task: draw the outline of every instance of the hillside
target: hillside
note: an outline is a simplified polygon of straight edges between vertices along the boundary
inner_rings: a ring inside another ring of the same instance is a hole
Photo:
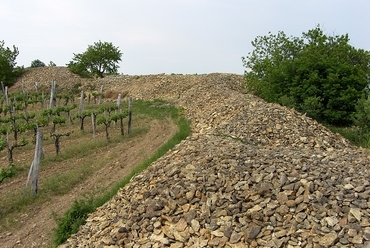
[[[192,126],[192,135],[154,163],[145,171],[139,174],[110,201],[93,213],[77,234],[72,236],[62,247],[250,247],[328,247],[332,246],[353,247],[370,247],[369,201],[370,197],[369,170],[369,156],[368,151],[354,147],[348,141],[307,117],[294,111],[275,104],[269,104],[251,95],[243,93],[240,87],[243,79],[240,75],[214,73],[206,75],[176,75],[118,76],[92,80],[72,79],[84,84],[93,83],[115,92],[127,92],[130,96],[140,99],[164,99],[183,109]],[[46,68],[44,74],[31,73],[20,81],[30,88],[36,79],[47,85],[52,80],[67,81],[69,77],[64,68]]]

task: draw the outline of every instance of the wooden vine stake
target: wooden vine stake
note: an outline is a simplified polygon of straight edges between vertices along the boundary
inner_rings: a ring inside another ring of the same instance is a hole
[[[56,82],[54,81],[52,81],[51,86],[51,91],[50,98],[49,109],[52,109],[54,106],[55,90],[56,88]]]
[[[42,94],[42,101],[41,106],[42,104],[42,109],[46,108],[45,107],[45,96],[43,91]]]
[[[121,97],[122,97],[121,94],[118,94],[117,103],[118,111],[120,109]]]
[[[93,112],[91,114],[92,123],[93,137],[94,141],[96,137],[95,120],[95,116]]]
[[[8,92],[8,88],[9,87],[5,86],[5,91],[6,105],[9,106],[9,99]]]
[[[103,84],[100,89],[99,99],[98,104],[100,105],[102,100],[103,92]]]
[[[79,108],[79,112],[78,112],[81,117],[82,113],[84,106],[83,107],[84,103],[84,91],[81,91],[81,95]]]
[[[121,103],[121,98],[122,96],[119,92],[117,99],[117,110],[115,110],[115,114],[121,113],[120,105]],[[114,121],[114,126],[116,126],[117,122],[117,121],[118,120]],[[121,131],[122,129],[122,123],[121,125]],[[122,134],[122,131],[121,132]]]
[[[37,131],[36,140],[34,159],[32,163],[31,164],[26,183],[26,188],[31,177],[32,184],[31,185],[31,191],[32,195],[36,195],[38,191],[38,180],[40,161],[43,153],[42,151],[42,147],[43,133],[39,131]]]

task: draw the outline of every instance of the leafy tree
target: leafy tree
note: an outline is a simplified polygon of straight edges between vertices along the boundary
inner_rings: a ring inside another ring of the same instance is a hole
[[[0,41],[0,81],[2,81],[3,82],[5,86],[11,86],[16,80],[24,71],[24,67],[17,67],[15,61],[19,53],[19,52],[18,48],[13,45],[13,49],[8,48],[10,47],[5,47],[5,43],[4,41]]]
[[[369,84],[370,74],[370,53],[362,49],[356,49],[349,44],[349,34],[331,36],[325,34],[319,26],[302,34],[302,37],[288,37],[281,30],[277,35],[259,36],[252,42],[254,49],[248,56],[242,58],[245,69],[246,86],[249,90],[269,102],[276,102],[296,109],[319,121],[337,125],[347,125],[352,124],[353,114],[356,110],[356,104],[358,99],[367,94],[366,88]]]
[[[34,60],[31,62],[31,68],[41,67],[45,67],[46,66],[45,63],[38,59]]]
[[[50,61],[48,65],[50,67],[55,67],[57,65],[52,61]]]
[[[363,97],[358,100],[358,101],[356,105],[356,111],[353,116],[353,119],[354,123],[358,128],[359,132],[359,136],[364,139],[364,135],[369,133],[370,129],[370,100]]]
[[[108,42],[103,42],[99,41],[94,43],[94,45],[89,45],[87,49],[84,53],[75,54],[72,60],[67,65],[70,71],[84,77],[90,77],[95,76],[102,77],[106,74],[116,74],[119,67],[118,63],[121,59],[122,54],[118,47],[113,46],[113,44]]]

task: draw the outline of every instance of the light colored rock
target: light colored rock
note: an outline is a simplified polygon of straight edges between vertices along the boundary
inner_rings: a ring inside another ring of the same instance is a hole
[[[332,233],[327,234],[320,238],[319,242],[320,244],[321,245],[325,247],[330,247],[334,245],[337,239],[338,238],[336,233],[334,232],[330,232]]]
[[[358,208],[352,208],[351,207],[350,212],[356,219],[356,220],[360,222],[361,220],[361,218],[362,214],[360,209]]]
[[[192,134],[152,164],[144,171],[138,174],[105,205],[92,213],[83,228],[66,242],[72,246],[97,247],[104,241],[110,245],[111,233],[128,247],[140,246],[145,247],[208,247],[212,245],[222,247],[267,247],[273,245],[279,247],[304,245],[308,247],[326,247],[366,243],[370,237],[369,225],[370,187],[368,182],[370,158],[367,152],[353,146],[346,140],[306,116],[276,104],[271,104],[245,92],[240,86],[244,80],[241,75],[217,74],[203,75],[150,75],[137,78],[130,76],[107,77],[93,82],[116,91],[124,90],[135,99],[164,99],[183,109],[186,116],[191,122]],[[61,80],[50,77],[41,82],[47,87],[51,80]],[[359,229],[350,236],[346,232],[350,229]],[[84,86],[92,80],[82,80]]]

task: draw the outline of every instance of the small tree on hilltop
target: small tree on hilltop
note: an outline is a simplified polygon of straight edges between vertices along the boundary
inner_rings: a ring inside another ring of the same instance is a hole
[[[45,67],[46,66],[45,63],[38,59],[34,60],[31,62],[31,68],[41,67]]]
[[[67,65],[70,71],[84,77],[90,77],[95,76],[102,77],[106,74],[117,74],[119,69],[118,63],[121,59],[122,54],[118,47],[113,46],[113,44],[108,42],[103,42],[99,41],[94,43],[94,45],[89,45],[87,49],[84,53],[75,54],[72,60]]]
[[[48,65],[50,67],[55,67],[57,65],[52,61],[50,61]]]

